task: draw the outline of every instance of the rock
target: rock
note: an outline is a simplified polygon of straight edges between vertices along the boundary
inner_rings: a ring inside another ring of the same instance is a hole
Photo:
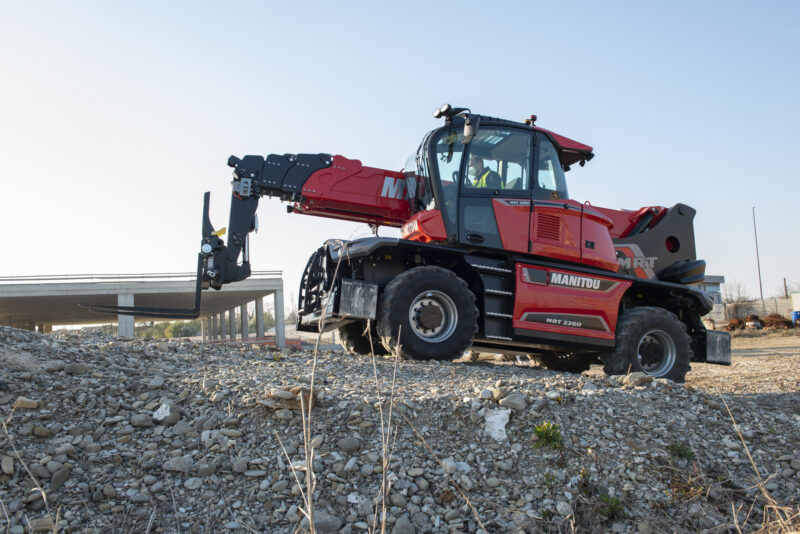
[[[2,472],[7,475],[14,475],[14,462],[13,457],[9,456],[3,456],[0,462],[1,467],[2,465]]]
[[[257,469],[255,470],[249,470],[245,471],[244,475],[248,477],[262,477],[266,476],[267,472],[268,471],[262,470]]]
[[[71,467],[62,467],[62,468],[54,472],[51,478],[50,485],[51,492],[52,491],[59,489],[66,481],[69,477],[71,473]]]
[[[442,460],[442,468],[445,473],[450,474],[454,474],[456,471],[456,463],[450,458]]]
[[[557,390],[550,390],[545,393],[546,398],[553,401],[557,401],[561,399],[561,392]]]
[[[519,393],[512,393],[505,397],[500,400],[499,403],[501,406],[514,409],[520,411],[525,410],[526,406],[525,396]]]
[[[725,447],[731,450],[735,450],[736,451],[741,450],[742,447],[740,442],[734,441],[727,439],[723,439],[722,442]]]
[[[411,467],[413,468],[408,468],[406,472],[409,477],[415,478],[423,475],[424,473],[424,469],[415,467]]]
[[[171,426],[176,424],[180,418],[180,414],[179,410],[170,404],[164,403],[153,413],[152,419],[158,424],[165,426]]]
[[[582,388],[583,391],[595,391],[599,388],[591,381],[587,381]]]
[[[314,524],[316,532],[320,534],[331,534],[338,533],[342,523],[341,519],[328,513],[323,510],[316,510],[314,514]]]
[[[496,477],[490,477],[486,479],[486,483],[488,487],[492,488],[496,488],[502,484],[502,480]]]
[[[216,471],[216,465],[212,463],[200,463],[197,469],[197,473],[199,477],[205,477],[214,474]]]
[[[33,433],[35,437],[40,438],[47,438],[51,436],[51,432],[50,431],[47,427],[39,426],[35,426],[33,429]]]
[[[498,401],[506,397],[509,393],[509,392],[506,388],[496,387],[491,390],[492,395],[492,399]]]
[[[535,401],[531,407],[532,410],[536,412],[540,412],[542,409],[546,407],[547,403],[547,399],[546,397],[544,398],[540,398]]]
[[[416,512],[411,517],[411,521],[414,526],[419,529],[426,529],[430,527],[430,518],[426,513],[422,512]]]
[[[131,416],[130,423],[133,426],[139,428],[149,428],[154,426],[153,420],[152,416],[145,414],[135,414]]]
[[[64,370],[66,365],[64,361],[58,360],[48,360],[44,365],[44,371],[49,373],[53,373],[58,372]]]
[[[491,389],[483,389],[480,393],[479,398],[483,400],[490,400],[493,398],[493,394]],[[407,516],[402,516],[405,517]],[[410,525],[410,520],[409,523]]]
[[[164,385],[165,381],[164,377],[160,375],[157,375],[150,380],[146,386],[150,389],[158,389],[162,387]]]
[[[64,372],[70,375],[85,375],[91,372],[91,368],[87,365],[83,363],[69,363],[64,368]]]
[[[164,462],[164,469],[167,471],[179,472],[186,473],[190,472],[194,464],[192,457],[188,455],[172,458]]]
[[[556,510],[560,515],[565,516],[572,514],[572,508],[567,502],[563,501],[559,501],[556,505]]]
[[[190,490],[196,490],[202,487],[203,483],[202,479],[197,477],[192,477],[187,479],[184,483],[184,487]]]
[[[487,409],[485,413],[485,431],[491,438],[498,442],[503,441],[507,439],[507,434],[505,428],[508,423],[510,416],[510,409],[501,409],[495,410]]]
[[[791,468],[797,471],[800,471],[800,458],[793,458],[790,462]]]
[[[245,473],[249,464],[250,459],[246,457],[242,458],[239,458],[233,462],[232,467],[232,471],[236,473]]]
[[[622,382],[623,385],[631,387],[638,387],[653,382],[654,378],[653,376],[642,372],[635,372],[627,375],[623,377]]]
[[[361,447],[361,440],[356,437],[346,437],[338,440],[337,444],[340,449],[345,452],[350,453],[358,451]]]
[[[293,400],[296,396],[291,392],[276,388],[272,388],[269,393],[271,397],[283,400]]]
[[[117,494],[116,490],[115,489],[112,485],[108,484],[102,488],[102,495],[106,497],[107,498],[115,498]]]
[[[55,526],[53,520],[49,515],[44,517],[35,519],[29,521],[29,532],[33,533],[42,532],[54,532]]]
[[[33,400],[23,396],[19,396],[12,405],[12,409],[36,409],[38,406],[38,401]]]
[[[229,391],[225,390],[218,390],[213,393],[210,399],[212,403],[216,403],[220,401],[226,397]]]
[[[654,529],[647,521],[640,521],[637,525],[637,531],[641,534],[655,534],[656,531]]]
[[[391,531],[391,534],[416,534],[416,531],[411,521],[406,514],[397,519]]]

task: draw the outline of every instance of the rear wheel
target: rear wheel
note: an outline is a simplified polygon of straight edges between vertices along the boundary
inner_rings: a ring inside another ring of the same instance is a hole
[[[477,331],[478,310],[475,303],[475,297],[465,282],[450,270],[434,266],[412,268],[395,277],[385,288],[379,309],[378,332],[386,349],[392,351],[397,349],[402,358],[421,360],[451,360],[457,358],[471,345],[473,336]]]
[[[376,355],[383,355],[387,353],[381,342],[380,337],[376,335],[374,323],[372,326],[372,343],[370,343],[370,337],[366,335],[366,321],[357,321],[339,328],[338,331],[341,343],[346,352],[351,354],[366,355],[372,354],[373,350]]]
[[[610,375],[625,374],[629,372],[643,372],[659,378],[665,378],[678,382],[684,382],[686,373],[690,370],[691,341],[684,324],[672,313],[662,308],[654,307],[638,307],[623,313],[617,325],[615,351],[603,355],[604,371]]]

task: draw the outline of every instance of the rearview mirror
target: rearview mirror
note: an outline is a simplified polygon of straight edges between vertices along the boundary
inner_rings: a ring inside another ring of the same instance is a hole
[[[467,144],[471,142],[475,135],[478,129],[479,122],[479,118],[473,119],[471,115],[467,115],[464,126],[463,137],[462,143]]]

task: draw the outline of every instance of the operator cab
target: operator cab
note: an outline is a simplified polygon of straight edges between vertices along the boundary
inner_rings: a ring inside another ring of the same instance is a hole
[[[583,263],[616,271],[617,261],[608,231],[610,220],[586,206],[569,198],[565,174],[573,163],[583,164],[593,157],[592,148],[551,132],[534,126],[535,116],[523,123],[470,114],[465,109],[451,109],[441,115],[446,118],[446,125],[429,133],[405,166],[409,191],[417,191],[411,208],[418,212],[404,229],[404,238],[431,241],[441,241],[475,247],[531,254],[564,261]],[[440,216],[439,231],[432,228]]]

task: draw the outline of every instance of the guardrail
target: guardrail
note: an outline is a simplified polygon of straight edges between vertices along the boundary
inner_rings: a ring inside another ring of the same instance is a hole
[[[0,277],[0,284],[58,283],[69,282],[114,282],[137,281],[180,280],[196,280],[196,273],[142,273],[138,274],[84,274],[62,275],[42,275],[10,276]],[[252,271],[250,278],[259,279],[282,278],[282,271],[277,270],[273,271]]]

